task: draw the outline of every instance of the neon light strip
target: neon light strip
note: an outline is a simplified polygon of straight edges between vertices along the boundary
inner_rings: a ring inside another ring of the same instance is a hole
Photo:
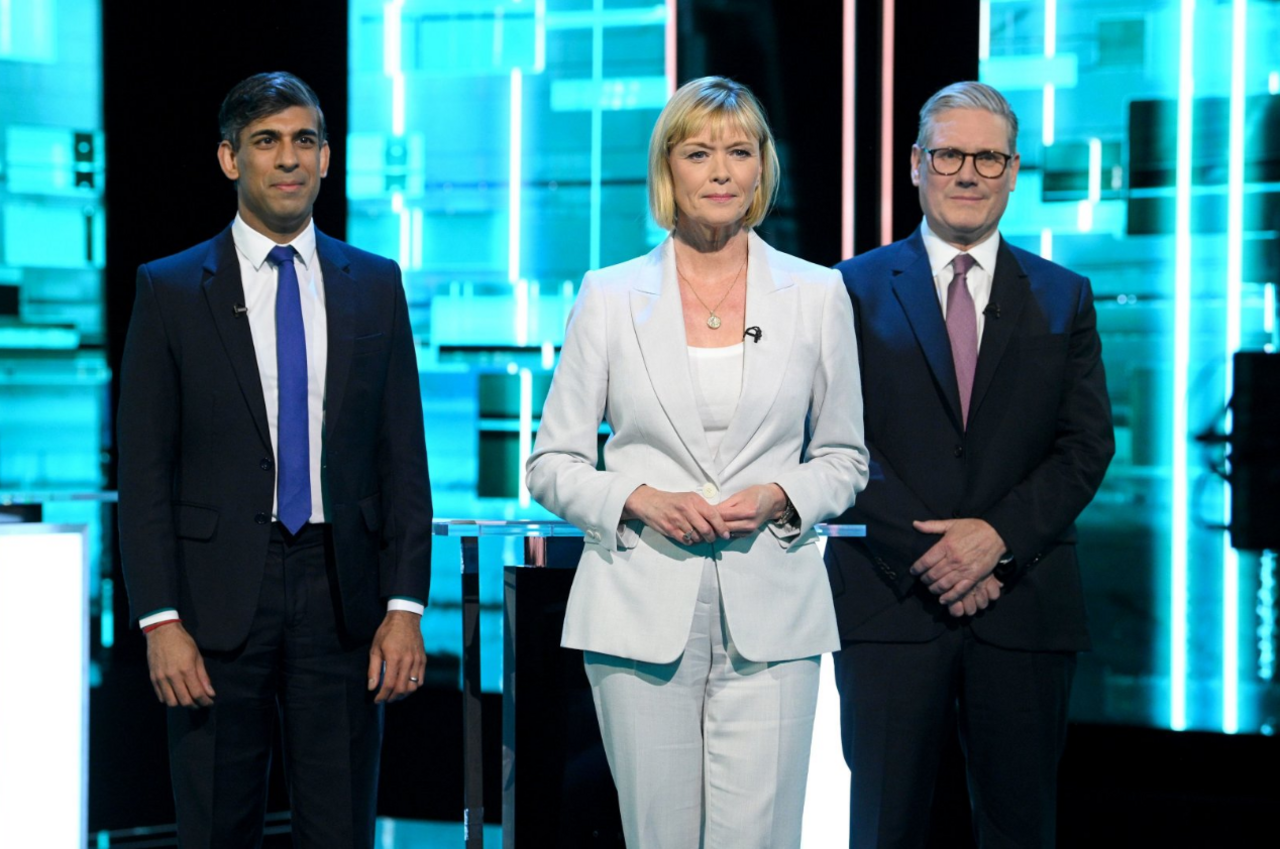
[[[1246,0],[1234,0],[1232,7],[1232,37],[1230,93],[1229,99],[1227,260],[1224,404],[1230,404],[1234,382],[1233,357],[1241,346],[1241,291],[1243,280],[1243,213],[1245,134],[1245,108]],[[1222,662],[1222,731],[1231,735],[1239,731],[1239,604],[1240,586],[1238,557],[1228,535],[1223,533]],[[1223,524],[1229,524],[1231,518],[1229,485],[1223,483]]]
[[[1272,71],[1268,76],[1268,92],[1273,95],[1280,94],[1280,72],[1276,71]]]
[[[384,73],[391,79],[391,119],[393,136],[400,137],[404,135],[405,115],[405,102],[404,79],[402,68],[402,13],[403,0],[392,0],[384,5]]]
[[[893,177],[894,113],[894,52],[895,0],[884,0],[882,7],[881,131],[880,189],[881,205],[880,237],[881,245],[887,245],[893,241]]]
[[[677,67],[677,35],[678,31],[677,0],[666,0],[667,15],[664,27],[665,49],[665,75],[667,79],[668,91],[668,97],[674,94],[677,87],[678,74]]]
[[[1100,201],[1101,187],[1101,176],[1102,142],[1097,138],[1090,138],[1089,143],[1088,188],[1088,199],[1091,204],[1095,204]]]
[[[1052,261],[1053,251],[1053,231],[1049,228],[1045,228],[1041,230],[1040,239],[1040,255],[1046,260]]]
[[[509,186],[508,211],[508,281],[514,283],[520,279],[521,265],[521,246],[522,156],[522,72],[517,66],[510,71],[509,167],[508,182]]]
[[[589,243],[589,269],[598,269],[601,264],[602,166],[602,109],[600,101],[603,81],[603,0],[593,0],[595,19],[592,26],[592,71],[593,89],[597,94],[592,107],[591,120]]]
[[[1275,608],[1277,592],[1277,554],[1269,551],[1262,554],[1260,581],[1257,597],[1257,605],[1258,625],[1256,630],[1258,655],[1257,676],[1263,681],[1269,682],[1274,679],[1276,662],[1275,643],[1277,625]]]
[[[529,368],[521,368],[519,372],[520,389],[519,424],[519,437],[518,494],[520,507],[524,508],[530,506],[530,496],[524,472],[531,452],[532,442],[532,378]]]
[[[990,57],[990,0],[981,0],[979,7],[979,46],[978,57],[980,62],[986,60]]]
[[[1044,54],[1046,58],[1051,59],[1056,55],[1057,13],[1057,0],[1045,0],[1044,44]]]
[[[1055,140],[1055,88],[1053,83],[1045,83],[1043,90],[1043,119],[1042,140],[1044,147],[1051,147]]]
[[[841,194],[841,258],[854,256],[854,186],[855,182],[854,115],[855,95],[854,84],[855,16],[856,0],[843,0],[842,87],[842,132],[841,147],[842,169]]]
[[[1084,233],[1092,232],[1093,224],[1093,212],[1094,206],[1088,199],[1077,202],[1077,228],[1079,232]]]
[[[1188,615],[1189,596],[1187,556],[1188,534],[1188,510],[1187,461],[1188,423],[1187,406],[1189,358],[1191,290],[1191,225],[1193,82],[1195,0],[1181,0],[1180,14],[1176,176],[1175,181],[1175,254],[1171,465],[1172,519],[1170,546],[1171,573],[1170,624],[1170,728],[1178,731],[1187,729]]]
[[[403,194],[398,191],[392,193],[391,204],[392,210],[398,217],[398,262],[402,269],[410,268],[411,252],[410,246],[411,240],[411,220],[409,211],[405,208]]]

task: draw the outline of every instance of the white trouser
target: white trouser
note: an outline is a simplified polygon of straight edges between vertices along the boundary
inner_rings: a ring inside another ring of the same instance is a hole
[[[819,656],[780,662],[751,662],[738,655],[722,612],[716,563],[706,560],[690,635],[682,656],[672,663],[654,664],[586,651],[584,664],[592,689],[606,753],[619,795],[623,827],[628,849],[783,849],[799,847],[808,762],[819,681]]]

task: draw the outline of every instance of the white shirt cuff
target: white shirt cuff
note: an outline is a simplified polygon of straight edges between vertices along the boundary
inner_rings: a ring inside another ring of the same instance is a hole
[[[388,599],[387,608],[388,613],[394,610],[405,611],[421,615],[425,612],[425,605],[415,600],[399,597],[393,597]]]
[[[180,619],[177,609],[162,609],[139,619],[139,628],[145,628],[152,625],[167,621]]]

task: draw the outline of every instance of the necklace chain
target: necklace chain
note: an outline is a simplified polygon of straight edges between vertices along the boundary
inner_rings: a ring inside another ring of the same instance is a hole
[[[701,305],[708,310],[709,316],[705,323],[712,329],[717,330],[722,324],[722,320],[717,316],[716,312],[736,286],[737,281],[747,264],[748,255],[744,252],[743,263],[734,274],[731,282],[714,308],[708,306],[691,282],[680,269],[678,260],[676,264],[677,275],[689,288]]]

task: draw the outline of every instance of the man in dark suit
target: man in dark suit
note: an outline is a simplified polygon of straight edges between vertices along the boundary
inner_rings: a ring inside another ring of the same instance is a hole
[[[297,847],[371,847],[384,704],[415,692],[426,664],[419,622],[429,588],[431,508],[416,358],[399,270],[394,263],[322,235],[312,224],[312,207],[329,160],[323,114],[313,91],[292,74],[270,73],[253,76],[234,87],[222,105],[219,164],[238,192],[238,214],[230,227],[208,242],[139,268],[136,301],[123,357],[119,417],[119,507],[122,556],[133,615],[146,633],[151,678],[157,697],[168,706],[170,756],[180,842],[192,846],[254,846],[261,842],[272,732],[279,716]]]
[[[843,644],[835,660],[845,756],[852,771],[850,846],[917,847],[925,843],[940,748],[955,723],[965,752],[977,844],[983,847],[1046,847],[1054,844],[1057,767],[1064,740],[1075,653],[1089,647],[1072,524],[1098,488],[1115,448],[1091,289],[1087,279],[1002,241],[997,228],[1018,176],[1017,118],[999,91],[969,81],[943,88],[924,105],[912,158],[912,181],[918,188],[925,221],[910,237],[840,264],[854,308],[864,394],[866,438],[871,455],[871,481],[845,520],[868,525],[865,540],[832,540],[826,552]]]

